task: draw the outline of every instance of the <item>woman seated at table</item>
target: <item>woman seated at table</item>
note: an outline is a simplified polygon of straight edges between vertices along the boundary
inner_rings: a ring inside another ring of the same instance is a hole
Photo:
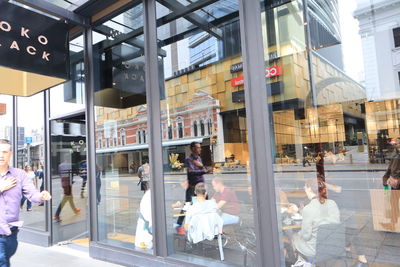
[[[334,201],[327,198],[327,191],[325,183],[319,179],[311,179],[307,180],[304,188],[307,196],[311,201],[302,209],[302,218],[303,218],[301,230],[293,236],[293,244],[295,249],[302,255],[308,257],[314,257],[316,253],[317,230],[320,225],[329,224],[340,223],[340,213],[337,205]]]

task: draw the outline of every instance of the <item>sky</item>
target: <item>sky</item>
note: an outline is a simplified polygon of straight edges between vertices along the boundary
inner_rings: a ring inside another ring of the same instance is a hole
[[[357,3],[361,1],[363,2],[366,0],[339,0],[339,12],[341,29],[342,39],[343,56],[344,66],[344,71],[351,77],[358,82],[362,82],[364,79],[364,72],[363,59],[361,38],[359,34],[359,26],[358,21],[353,17],[353,13],[357,7]]]

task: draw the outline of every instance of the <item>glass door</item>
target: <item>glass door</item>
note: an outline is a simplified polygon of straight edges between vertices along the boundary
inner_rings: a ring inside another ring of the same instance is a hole
[[[52,200],[53,230],[53,243],[57,243],[61,242],[72,243],[88,247],[88,194],[86,152],[85,114],[79,114],[73,116],[56,119],[51,121],[51,177],[53,201]]]

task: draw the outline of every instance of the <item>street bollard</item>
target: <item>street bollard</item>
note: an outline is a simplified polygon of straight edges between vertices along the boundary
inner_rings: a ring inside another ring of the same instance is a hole
[[[353,164],[353,157],[351,153],[349,156],[350,160],[350,164]]]

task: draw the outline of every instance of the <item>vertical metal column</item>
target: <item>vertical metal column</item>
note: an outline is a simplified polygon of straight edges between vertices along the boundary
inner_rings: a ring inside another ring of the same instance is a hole
[[[52,193],[51,180],[50,178],[51,174],[51,131],[49,117],[50,119],[50,89],[44,91],[44,150],[44,161],[43,165],[44,169],[44,174],[43,181],[41,181],[45,183],[45,189]],[[45,201],[45,229],[50,232],[50,236],[52,237],[53,230],[52,225],[52,211],[51,209],[52,205],[52,201]]]
[[[13,161],[13,167],[17,167],[17,165],[18,159],[17,161],[18,155],[18,143],[17,145],[18,139],[18,116],[17,112],[18,107],[17,100],[17,96],[13,96],[13,105],[12,109],[13,113],[12,136],[12,141]]]
[[[149,144],[149,156],[151,168],[152,211],[153,221],[154,254],[158,256],[167,257],[167,239],[165,201],[162,156],[162,148],[161,121],[159,79],[157,36],[156,13],[156,0],[147,0],[142,3],[144,3],[144,27],[145,49],[145,68],[146,92],[148,109],[148,116]]]
[[[94,87],[93,52],[92,46],[93,40],[91,28],[85,28],[84,33],[84,61],[85,83],[86,105],[85,113],[86,125],[86,152],[87,168],[89,192],[89,239],[92,241],[98,241],[97,213],[96,176],[96,162],[95,139],[95,126],[94,103],[94,96],[93,98]]]
[[[255,209],[254,217],[257,240],[257,266],[280,266],[280,258],[279,239],[277,217],[272,153],[271,134],[269,127],[270,120],[268,108],[266,87],[263,42],[261,24],[261,17],[260,0],[240,0],[240,27],[243,61],[244,65],[245,93],[246,112],[249,141],[249,148],[251,163],[251,169],[253,200]]]

